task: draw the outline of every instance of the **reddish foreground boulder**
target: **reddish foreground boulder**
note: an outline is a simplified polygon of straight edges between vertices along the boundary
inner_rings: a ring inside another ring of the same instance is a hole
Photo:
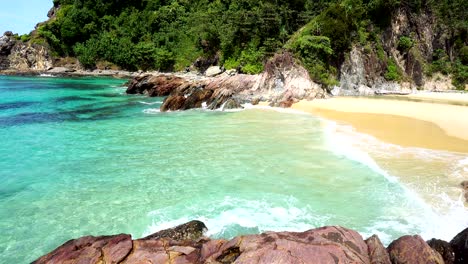
[[[391,260],[393,264],[444,264],[444,261],[439,253],[434,251],[420,236],[416,235],[414,236],[404,236],[394,241],[389,245],[387,249],[389,253]]]
[[[377,235],[373,235],[365,241],[368,247],[369,256],[371,264],[391,264],[390,258],[388,253],[386,249],[381,242]]]
[[[341,263],[369,263],[367,245],[359,234],[355,231],[339,227],[326,227],[299,233],[291,232],[269,233],[236,237],[230,241],[199,238],[205,228],[204,224],[198,221],[194,221],[171,229],[164,230],[142,239],[132,241],[130,235],[123,235],[100,237],[85,237],[75,240],[71,240],[52,252],[38,259],[35,263],[123,263],[127,264],[142,263],[328,263],[332,264]],[[173,239],[182,239],[177,241]]]
[[[250,235],[238,237],[224,244],[219,251],[212,255],[207,261],[207,263],[296,263],[336,264],[337,263],[370,263],[369,260],[367,246],[361,236],[355,231],[339,227],[322,227],[324,228],[315,229],[300,233],[288,232],[281,232],[277,233],[271,232],[259,235]]]
[[[89,236],[69,241],[50,253],[32,263],[73,263],[88,264],[121,263],[129,264],[146,263],[154,264],[161,263],[178,263],[201,264],[208,263],[225,264],[234,263],[238,264],[263,263],[338,264],[342,263],[357,264],[444,264],[442,254],[449,264],[453,259],[452,246],[455,252],[455,263],[467,263],[468,228],[452,239],[450,246],[444,241],[432,240],[428,243],[437,250],[432,249],[420,236],[404,236],[392,242],[386,250],[377,236],[373,236],[364,241],[360,234],[353,230],[334,226],[324,227],[303,232],[268,232],[263,234],[239,236],[229,241],[225,240],[213,240],[203,237],[203,233],[206,229],[205,224],[199,221],[192,221],[177,227],[160,231],[144,238],[132,241],[131,235],[123,235],[95,237]]]
[[[126,91],[127,94],[146,94],[151,97],[164,96],[168,95],[177,88],[187,82],[186,80],[180,77],[175,76],[171,75],[166,75],[162,74],[160,75],[154,75],[156,76],[148,75],[138,76],[133,79],[128,83],[128,87]]]
[[[129,253],[132,249],[132,239],[130,235],[120,234],[122,235],[96,237],[88,236],[69,241],[50,253],[34,261],[33,263],[38,264],[46,263],[50,264],[69,263],[91,264],[96,263],[120,263]]]

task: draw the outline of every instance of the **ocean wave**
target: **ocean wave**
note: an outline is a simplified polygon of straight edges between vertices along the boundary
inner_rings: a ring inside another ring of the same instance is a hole
[[[327,120],[323,120],[325,123],[324,129],[326,144],[335,155],[345,157],[350,160],[357,162],[366,166],[375,172],[383,176],[389,181],[394,183],[398,181],[397,178],[391,175],[379,166],[371,156],[366,152],[354,146],[351,142],[360,141],[368,141],[371,136],[365,134],[357,133],[351,126],[343,125],[339,125],[335,122]]]
[[[271,107],[273,106],[263,105],[253,105],[249,103],[245,104],[243,104],[242,107],[247,110],[255,109],[264,110],[268,110],[282,113],[293,114],[305,115],[309,115],[311,114],[300,110],[298,110],[289,108]]]
[[[38,76],[42,77],[46,77],[55,78],[57,77],[51,74],[41,74]]]
[[[398,175],[392,175],[382,168],[369,153],[370,151],[375,155],[388,158],[403,159],[406,155],[418,160],[423,160],[427,162],[446,162],[454,164],[446,173],[446,177],[452,177],[461,178],[466,177],[468,169],[468,159],[456,153],[411,147],[405,147],[383,142],[369,135],[357,132],[354,128],[348,125],[342,125],[335,122],[323,119],[326,143],[331,151],[336,155],[341,156],[366,166],[391,182],[399,185],[403,190],[406,197],[416,205],[423,209],[419,217],[402,211],[393,214],[403,216],[400,220],[380,218],[363,233],[367,235],[377,234],[387,244],[391,242],[391,237],[385,232],[389,227],[401,231],[402,235],[412,233],[413,230],[421,230],[420,235],[425,239],[436,238],[450,240],[459,232],[468,225],[468,209],[464,205],[461,188],[450,188],[439,182],[434,182],[429,186],[421,186],[425,183],[418,180],[410,184],[403,183]],[[447,194],[447,189],[459,193],[456,199],[452,198]],[[404,210],[403,206],[393,210]],[[431,196],[431,203],[426,199]]]
[[[151,108],[143,110],[143,113],[148,114],[157,114],[161,112],[159,108]]]
[[[150,102],[139,101],[140,104],[149,105],[161,104],[164,102],[160,101]]]
[[[148,235],[160,230],[170,228],[175,226],[195,219],[204,222],[208,228],[207,236],[217,238],[231,238],[239,234],[258,233],[269,231],[303,231],[326,224],[327,217],[316,214],[308,207],[303,208],[298,205],[298,201],[293,198],[288,198],[282,206],[274,205],[264,200],[262,201],[241,199],[227,196],[221,201],[213,201],[210,205],[203,208],[199,208],[192,206],[184,208],[185,214],[177,217],[170,217],[167,212],[174,211],[174,208],[165,208],[150,212],[149,216],[153,218],[152,224],[145,231],[143,236]]]

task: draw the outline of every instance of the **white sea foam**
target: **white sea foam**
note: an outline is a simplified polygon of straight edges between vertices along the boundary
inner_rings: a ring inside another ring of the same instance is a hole
[[[273,205],[265,201],[248,200],[229,197],[225,197],[221,202],[215,203],[208,207],[203,209],[190,207],[184,209],[186,215],[179,216],[175,220],[167,215],[167,211],[173,211],[174,208],[166,208],[150,212],[149,216],[153,218],[153,222],[142,235],[145,236],[160,230],[172,227],[196,219],[205,223],[209,229],[206,235],[216,237],[231,237],[236,234],[232,229],[241,229],[243,234],[247,229],[254,233],[269,231],[302,231],[323,225],[328,217],[315,215],[309,207],[299,208],[296,203],[295,199],[290,198],[286,205],[282,206]]]
[[[242,107],[247,110],[252,109],[266,110],[279,112],[282,113],[294,114],[305,115],[309,115],[311,114],[300,110],[299,110],[288,108],[273,107],[264,105],[253,105],[249,103],[245,103],[247,104],[242,104]]]
[[[157,114],[161,112],[159,108],[151,108],[143,110],[143,113],[148,114]]]
[[[38,76],[43,77],[48,77],[55,78],[57,77],[51,74],[41,74]]]
[[[162,104],[162,101],[148,102],[140,101],[138,102],[145,105],[149,105]]]
[[[351,126],[339,125],[335,122],[324,120],[325,126],[324,130],[325,132],[326,143],[335,155],[342,156],[366,166],[384,177],[393,183],[399,184],[404,191],[406,197],[416,205],[422,209],[421,215],[415,216],[403,211],[405,207],[395,208],[394,215],[402,215],[401,222],[394,219],[381,219],[376,221],[374,225],[369,227],[367,231],[364,235],[378,234],[385,243],[390,243],[390,236],[383,231],[392,228],[400,231],[404,234],[408,234],[415,230],[421,230],[420,235],[425,239],[437,238],[442,239],[449,240],[468,225],[468,208],[465,207],[461,195],[461,188],[459,199],[455,200],[451,198],[441,190],[441,186],[434,185],[433,193],[438,194],[437,204],[429,204],[422,198],[418,192],[419,184],[412,186],[407,186],[399,181],[398,177],[391,175],[379,166],[375,160],[366,151],[371,150],[382,155],[397,157],[401,155],[410,153],[418,159],[430,161],[443,160],[455,160],[455,165],[452,171],[446,172],[451,176],[462,177],[466,177],[468,169],[468,158],[458,160],[460,155],[448,152],[417,148],[407,148],[382,142],[371,136],[357,132]]]
[[[368,153],[361,150],[357,148],[350,143],[357,140],[368,140],[370,136],[364,134],[356,133],[352,127],[342,125],[340,126],[335,122],[324,120],[325,124],[326,124],[324,128],[326,144],[330,147],[329,148],[335,155],[342,156],[366,166],[370,169],[382,175],[391,182],[397,182],[397,179],[393,176],[389,175],[389,173],[381,168],[375,161],[375,160],[370,157]]]
[[[382,142],[371,136],[359,133],[349,126],[343,126],[331,121],[325,121],[324,129],[327,148],[335,154],[363,165],[386,178],[390,184],[400,186],[404,195],[395,199],[401,199],[401,203],[385,204],[385,213],[360,230],[364,238],[376,233],[385,244],[389,244],[395,237],[395,230],[402,235],[419,233],[424,239],[438,238],[449,240],[468,225],[468,211],[465,207],[461,196],[455,200],[451,198],[446,194],[435,189],[434,193],[439,193],[438,205],[430,204],[423,199],[418,192],[418,185],[408,186],[399,181],[398,175],[391,175],[374,160],[368,150],[386,155],[398,157],[401,153],[409,152],[421,159],[448,159],[456,157],[454,171],[466,171],[468,167],[468,158],[460,158],[449,153],[416,148],[407,148]],[[149,213],[152,223],[145,231],[143,236],[196,219],[203,221],[209,229],[207,235],[215,237],[231,237],[237,231],[244,233],[257,233],[267,231],[303,231],[328,224],[332,216],[316,214],[312,208],[302,206],[292,197],[287,203],[279,205],[264,201],[249,200],[230,197],[225,197],[221,202],[213,201],[210,205],[200,208],[195,205],[175,206],[160,209]],[[304,113],[299,111],[247,105],[245,109],[265,109],[291,113]]]

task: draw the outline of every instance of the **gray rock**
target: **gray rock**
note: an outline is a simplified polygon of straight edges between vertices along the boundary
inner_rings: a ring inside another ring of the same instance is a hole
[[[442,240],[436,239],[431,239],[431,240],[427,242],[429,246],[440,254],[444,260],[445,264],[453,264],[455,261],[455,254],[451,246],[448,242]]]
[[[468,263],[468,228],[461,232],[450,241],[450,244],[455,254],[455,264],[464,264]]]
[[[177,241],[192,240],[196,240],[202,237],[204,232],[207,231],[205,224],[200,221],[194,220],[189,222],[170,229],[163,230],[148,236],[141,240],[154,240],[162,238],[169,238]]]
[[[57,74],[64,73],[74,72],[74,70],[66,67],[54,67],[50,69],[46,72],[49,73],[53,73]]]
[[[209,77],[213,77],[218,75],[222,73],[223,73],[223,71],[221,67],[219,66],[212,66],[208,68],[205,72],[205,76]]]

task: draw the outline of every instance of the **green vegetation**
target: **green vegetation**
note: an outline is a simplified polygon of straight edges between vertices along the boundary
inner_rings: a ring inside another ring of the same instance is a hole
[[[397,66],[397,65],[393,59],[391,59],[388,61],[387,70],[384,76],[386,80],[391,81],[399,81],[401,78],[402,77],[398,67]]]
[[[389,65],[385,77],[390,80],[400,80],[402,76],[396,65],[385,53],[381,38],[382,33],[390,24],[390,19],[396,8],[403,8],[415,15],[421,12],[435,13],[445,26],[450,37],[445,50],[446,57],[435,59],[428,71],[444,71],[455,75],[458,83],[466,82],[466,67],[468,58],[467,37],[467,2],[463,0],[441,0],[437,1],[415,0],[292,0],[213,0],[136,0],[132,1],[80,0],[54,0],[54,5],[59,8],[55,17],[39,27],[31,41],[38,42],[45,40],[53,50],[55,55],[77,57],[84,67],[93,68],[98,65],[111,65],[130,70],[143,70],[156,69],[162,71],[182,70],[199,58],[217,58],[228,69],[238,69],[245,73],[257,73],[262,71],[264,62],[276,52],[283,49],[290,49],[305,66],[314,80],[329,87],[337,83],[337,70],[343,62],[353,43],[358,43],[368,52],[375,50],[379,59]],[[401,52],[409,52],[415,44],[415,38],[411,35],[399,37],[398,48]]]
[[[247,73],[256,73],[262,71],[264,61],[282,47],[292,34],[318,13],[324,5],[308,4],[309,1],[294,1],[276,0],[265,1],[243,0],[218,0],[214,1],[202,0],[191,1],[185,0],[146,0],[124,1],[84,0],[54,0],[55,6],[60,6],[55,18],[39,28],[38,32],[60,56],[76,56],[84,66],[93,68],[97,61],[108,61],[123,68],[132,70],[141,69],[157,69],[166,71],[183,69],[199,57],[212,57],[220,54],[221,63],[227,63],[226,68],[235,67]]]
[[[401,36],[399,40],[398,47],[401,51],[406,52],[407,52],[412,48],[414,44],[412,39],[411,38],[406,36]]]

